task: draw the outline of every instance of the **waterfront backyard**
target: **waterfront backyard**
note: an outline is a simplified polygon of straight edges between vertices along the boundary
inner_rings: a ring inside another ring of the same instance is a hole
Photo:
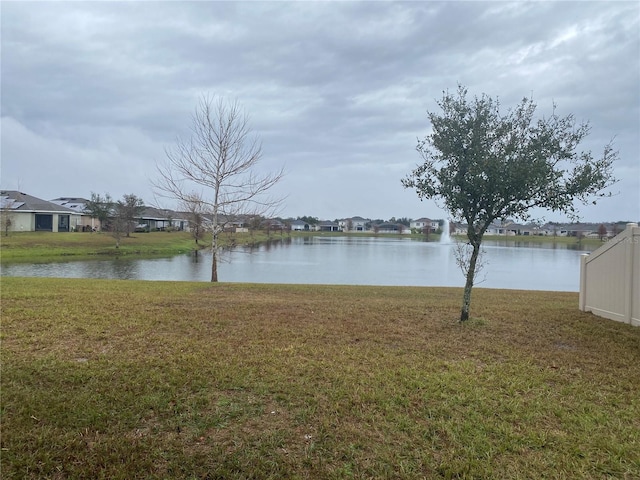
[[[640,329],[577,311],[578,293],[485,289],[475,289],[470,324],[457,324],[462,290],[454,288],[245,284],[2,277],[2,436],[1,465],[3,478],[617,478],[640,478]]]

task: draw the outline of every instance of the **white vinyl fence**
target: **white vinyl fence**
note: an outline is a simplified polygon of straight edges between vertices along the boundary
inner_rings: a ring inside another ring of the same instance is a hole
[[[590,254],[581,255],[579,309],[602,317],[630,324],[636,326],[640,326],[640,227],[634,223],[629,223],[624,231]]]

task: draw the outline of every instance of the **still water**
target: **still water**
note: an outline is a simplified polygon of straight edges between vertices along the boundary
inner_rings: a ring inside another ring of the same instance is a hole
[[[464,278],[455,261],[454,245],[386,237],[331,237],[316,236],[272,242],[253,249],[246,248],[224,253],[218,269],[220,281],[233,282],[331,284],[423,286],[464,286]],[[484,244],[484,268],[475,284],[479,287],[536,290],[579,291],[579,257],[586,251],[576,250],[575,246],[502,241]],[[198,256],[182,255],[159,259],[137,259],[119,258],[104,260],[77,261],[39,264],[6,264],[1,267],[2,276],[24,276],[188,281],[209,281],[211,268],[211,254],[200,252]]]

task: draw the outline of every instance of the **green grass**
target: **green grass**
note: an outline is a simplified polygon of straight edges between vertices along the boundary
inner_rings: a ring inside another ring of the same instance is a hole
[[[385,478],[640,479],[640,330],[578,311],[575,293],[474,290],[473,320],[466,325],[456,324],[461,296],[460,289],[432,288],[227,284],[18,278],[2,278],[1,472],[5,479],[257,478]]]
[[[201,240],[198,246],[188,232],[166,232],[132,233],[130,237],[123,237],[119,248],[115,247],[115,240],[109,233],[90,233],[78,232],[62,233],[40,232],[19,232],[0,237],[0,261],[5,262],[17,262],[24,261],[31,262],[59,260],[80,259],[96,256],[116,255],[157,256],[167,256],[190,252],[196,248],[206,248],[210,243],[210,239]],[[281,238],[280,233],[256,232],[252,234],[246,233],[234,234],[226,233],[221,235],[220,239],[223,246],[250,244]],[[292,231],[291,236],[298,236],[303,234]]]

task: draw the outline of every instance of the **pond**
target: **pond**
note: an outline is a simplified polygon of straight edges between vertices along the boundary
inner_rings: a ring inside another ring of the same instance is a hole
[[[464,278],[455,261],[455,245],[390,237],[315,236],[299,238],[287,238],[252,248],[241,248],[224,254],[218,270],[220,281],[229,282],[424,286],[464,286]],[[484,247],[484,267],[476,282],[478,287],[537,290],[578,291],[580,254],[589,252],[578,249],[576,245],[528,242],[487,241]],[[197,256],[191,254],[158,259],[111,258],[106,260],[72,261],[37,264],[3,264],[1,270],[2,276],[21,276],[128,279],[180,281],[206,281],[210,279],[211,253],[200,252]]]

